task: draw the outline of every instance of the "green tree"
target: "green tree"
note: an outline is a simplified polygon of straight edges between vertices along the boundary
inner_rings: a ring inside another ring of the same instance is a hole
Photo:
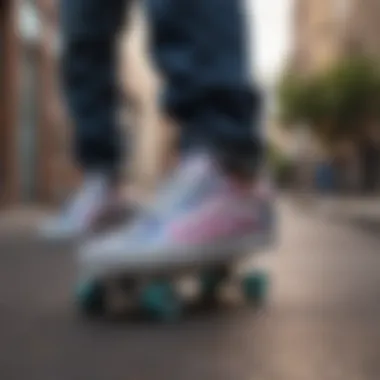
[[[341,60],[326,70],[309,76],[303,76],[292,73],[285,75],[279,86],[278,95],[280,110],[280,117],[283,125],[290,128],[300,123],[306,123],[321,141],[327,145],[336,143],[343,139],[359,139],[365,136],[366,126],[374,121],[380,120],[380,75],[379,67],[375,61],[364,58]]]
[[[376,166],[380,164],[380,153],[373,154],[374,148],[368,132],[374,125],[380,128],[380,64],[372,59],[361,57],[340,60],[326,70],[305,76],[294,73],[286,74],[279,85],[278,94],[280,117],[283,125],[288,128],[293,128],[298,125],[306,124],[323,145],[334,152],[334,148],[342,141],[351,141],[363,153],[363,157],[370,157],[363,160],[363,164],[365,176],[370,179],[375,177]]]

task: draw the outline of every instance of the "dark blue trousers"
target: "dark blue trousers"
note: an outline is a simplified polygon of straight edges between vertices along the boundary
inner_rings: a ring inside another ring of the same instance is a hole
[[[254,171],[261,158],[262,152],[259,127],[261,106],[259,93],[251,83],[249,73],[249,59],[246,47],[245,23],[241,0],[146,0],[145,5],[151,30],[150,42],[153,61],[163,76],[165,83],[160,100],[163,110],[176,121],[181,129],[181,148],[186,149],[208,148],[231,170]],[[123,149],[117,118],[120,100],[116,68],[117,38],[125,20],[131,0],[61,0],[61,15],[64,45],[62,62],[63,84],[69,110],[73,119],[75,128],[75,148],[78,161],[85,170],[105,168],[117,169]]]

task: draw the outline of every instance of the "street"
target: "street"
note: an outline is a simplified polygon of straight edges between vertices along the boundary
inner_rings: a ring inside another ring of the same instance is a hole
[[[246,306],[227,307],[217,311],[190,315],[182,322],[171,326],[133,322],[91,322],[80,318],[72,304],[71,293],[75,274],[72,249],[65,247],[54,249],[29,237],[5,233],[0,239],[0,379],[35,380],[149,380],[340,380],[379,380],[380,374],[380,236],[349,225],[341,225],[304,212],[285,202],[280,208],[281,224],[281,242],[272,254],[262,258],[258,264],[267,267],[271,274],[273,284],[265,310],[254,310]]]

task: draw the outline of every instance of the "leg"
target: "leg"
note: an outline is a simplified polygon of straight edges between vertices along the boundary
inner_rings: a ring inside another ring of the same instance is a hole
[[[242,0],[147,0],[152,34],[152,45],[153,57],[166,82],[166,87],[163,96],[163,106],[165,111],[176,120],[182,131],[182,143],[185,148],[194,148],[201,145],[216,155],[228,169],[243,171],[248,174],[254,172],[261,159],[262,150],[259,127],[260,111],[260,98],[257,91],[251,84],[248,52],[245,45],[246,39]]]
[[[68,238],[87,232],[106,219],[113,218],[120,213],[120,202],[118,198],[115,178],[118,174],[121,153],[120,134],[117,118],[119,95],[117,85],[117,38],[126,15],[126,6],[132,0],[61,0],[61,22],[63,34],[62,78],[64,92],[74,125],[74,147],[76,158],[84,174],[83,185],[69,200],[62,213],[42,227],[42,236],[50,238]]]
[[[121,150],[117,112],[119,97],[116,74],[117,54],[117,37],[124,22],[127,0],[61,0],[61,21],[64,39],[64,46],[62,70],[63,87],[74,124],[75,150],[77,160],[84,171],[115,170],[119,163]]]

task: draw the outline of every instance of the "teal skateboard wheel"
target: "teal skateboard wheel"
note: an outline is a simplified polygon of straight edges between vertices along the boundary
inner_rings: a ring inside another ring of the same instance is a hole
[[[149,285],[143,289],[140,298],[141,307],[144,313],[150,318],[158,321],[167,322],[175,322],[181,318],[183,310],[183,306],[182,302],[170,284],[165,282],[155,283]]]
[[[267,296],[269,284],[269,279],[267,273],[263,272],[253,272],[248,274],[243,278],[242,283],[242,290],[246,300],[255,304],[262,304],[265,300]]]
[[[92,280],[88,280],[79,284],[76,289],[76,299],[80,309],[85,315],[90,316],[98,316],[104,313],[105,309],[105,292],[104,288],[98,281]]]

